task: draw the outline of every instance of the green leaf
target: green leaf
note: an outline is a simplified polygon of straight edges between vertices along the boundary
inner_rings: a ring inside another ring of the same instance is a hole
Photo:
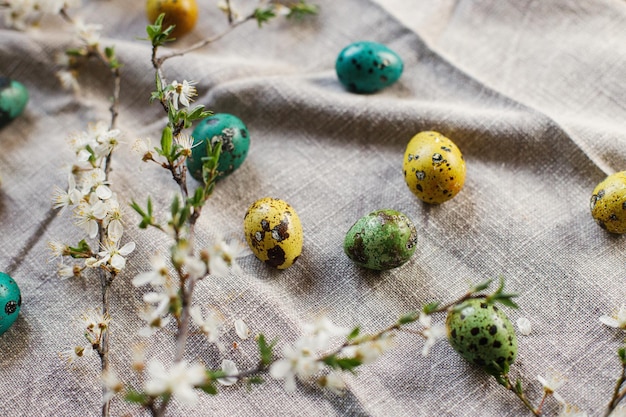
[[[329,355],[322,359],[325,364],[334,369],[347,370],[345,371],[353,372],[358,366],[362,365],[362,360],[357,358],[352,357],[344,358],[339,358],[334,355]]]
[[[347,337],[347,340],[352,340],[356,338],[360,333],[360,326],[359,328],[358,326],[354,328]]]
[[[247,380],[249,384],[260,384],[264,383],[264,379],[262,377],[258,376],[253,376],[249,378]]]
[[[105,56],[109,59],[113,58],[115,55],[115,51],[114,46],[110,46],[112,47],[105,47],[104,52],[105,52]]]
[[[142,404],[147,404],[149,400],[149,396],[147,394],[133,390],[128,390],[130,391],[127,391],[124,397],[125,400],[130,403],[134,403],[144,405]]]
[[[208,394],[213,395],[217,395],[218,392],[216,386],[210,382],[208,382],[203,385],[198,387],[201,389],[201,390]]]
[[[255,9],[253,15],[256,20],[257,20],[258,26],[260,28],[261,28],[263,24],[268,22],[268,21],[276,16],[274,9],[274,7],[268,6],[270,7],[263,8],[259,8]]]
[[[401,316],[398,320],[398,324],[402,325],[414,322],[419,318],[419,313],[417,312],[411,312]]]
[[[515,392],[517,392],[519,394],[523,394],[523,391],[522,382],[520,378],[518,378],[516,379]]]
[[[309,4],[305,1],[300,1],[300,2],[293,4],[289,6],[290,10],[289,14],[286,16],[289,18],[301,19],[307,16],[315,15],[319,12],[319,7],[313,4]]]
[[[277,341],[275,340],[268,344],[263,334],[259,334],[257,339],[258,349],[259,347],[260,358],[261,364],[265,366],[269,365],[272,361],[273,357],[273,349]]]
[[[163,155],[171,161],[171,157],[173,144],[173,134],[172,130],[170,126],[166,126],[163,130],[161,140],[161,148]]]
[[[471,292],[474,293],[482,291],[486,289],[492,284],[493,280],[494,279],[489,279],[473,287],[472,286]]]
[[[440,302],[436,301],[434,302],[432,302],[425,305],[424,306],[422,310],[425,314],[429,315],[433,313],[439,308],[440,304]]]
[[[622,364],[626,365],[626,347],[621,347],[623,348],[618,349],[618,355],[622,363]]]

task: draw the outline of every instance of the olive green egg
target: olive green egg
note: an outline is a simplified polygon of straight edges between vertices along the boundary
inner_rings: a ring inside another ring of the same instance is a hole
[[[599,225],[606,230],[612,233],[621,234],[626,233],[626,171],[622,171],[609,176],[597,185],[593,191],[590,203],[591,212],[592,216]]]
[[[509,366],[516,360],[518,348],[516,335],[512,324],[506,315],[497,307],[491,303],[487,303],[484,298],[466,300],[448,313],[446,324],[448,340],[454,349],[466,360],[481,367],[488,373],[493,375],[508,374]]]
[[[440,204],[451,199],[461,191],[465,182],[466,172],[465,162],[462,154],[458,147],[448,138],[437,132],[427,131],[416,134],[408,143],[405,151],[403,165],[403,172],[407,186],[418,198],[427,203],[434,204]]]
[[[347,233],[344,242],[344,251],[350,259],[360,266],[375,270],[387,270],[401,266],[409,260],[416,250],[417,240],[417,231],[411,220],[401,212],[389,209],[383,209],[374,211],[357,220]]]
[[[249,207],[244,218],[244,232],[248,245],[256,257],[267,264],[278,269],[285,269],[292,265],[299,257],[302,251],[303,243],[303,229],[299,218],[295,210],[287,202],[275,198],[268,197],[257,200]]]

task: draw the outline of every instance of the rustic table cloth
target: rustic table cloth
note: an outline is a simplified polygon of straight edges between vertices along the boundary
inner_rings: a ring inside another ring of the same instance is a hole
[[[232,322],[242,318],[253,332],[278,340],[276,353],[302,333],[303,325],[324,313],[338,325],[376,332],[432,300],[451,301],[484,279],[505,276],[508,290],[519,294],[519,310],[505,309],[512,321],[526,316],[534,329],[528,336],[519,335],[519,356],[510,373],[522,378],[535,405],[543,392],[536,377],[553,368],[568,379],[559,395],[595,417],[603,414],[620,370],[616,353],[625,333],[599,324],[598,316],[614,313],[626,300],[624,238],[604,232],[590,217],[589,200],[594,186],[609,174],[626,169],[626,1],[447,0],[435,1],[379,0],[317,0],[320,15],[299,22],[277,19],[261,29],[251,22],[206,48],[169,61],[163,67],[168,80],[198,80],[196,101],[212,110],[236,115],[248,125],[252,140],[249,156],[239,170],[219,183],[198,224],[198,246],[207,246],[219,235],[243,239],[242,220],[247,207],[258,198],[271,196],[287,200],[299,213],[305,234],[303,256],[287,271],[271,270],[251,255],[239,260],[244,273],[200,282],[194,302],[218,310],[226,319],[221,339],[228,347],[222,356],[200,336],[190,338],[187,357],[218,369],[223,356],[236,362],[241,370],[256,365],[255,340],[238,340]],[[75,244],[83,236],[69,217],[50,210],[53,187],[67,185],[66,169],[74,157],[65,139],[95,120],[107,120],[111,81],[107,71],[94,64],[80,71],[78,95],[62,89],[56,77],[55,55],[75,44],[66,24],[51,16],[38,28],[20,32],[0,25],[0,74],[23,82],[31,93],[26,113],[0,131],[0,270],[9,271],[22,288],[23,306],[16,324],[0,338],[0,416],[88,416],[100,414],[101,392],[97,357],[67,365],[57,354],[83,342],[79,315],[99,306],[100,290],[96,278],[60,280],[46,244],[53,239]],[[218,396],[203,396],[194,408],[172,402],[169,415],[270,416],[530,416],[514,395],[459,357],[445,341],[437,343],[426,358],[421,355],[423,341],[417,334],[399,333],[394,346],[377,361],[344,378],[348,388],[342,397],[302,383],[294,394],[285,392],[282,381],[270,380],[249,390],[242,386],[222,387]],[[123,67],[119,124],[124,142],[113,157],[112,186],[125,204],[152,198],[158,215],[163,215],[178,189],[165,171],[144,163],[130,148],[136,137],[158,139],[166,120],[160,106],[148,102],[154,79],[145,32],[144,2],[89,1],[73,13],[103,26],[102,45],[114,45]],[[452,200],[436,207],[423,204],[405,186],[401,158],[409,138],[423,130],[436,130],[451,138],[463,152],[468,167],[465,188]],[[124,379],[142,321],[137,316],[144,290],[131,286],[132,276],[149,269],[153,253],[166,253],[171,242],[156,230],[139,231],[137,214],[127,209],[125,238],[138,244],[112,290],[111,364]],[[402,211],[415,222],[419,234],[416,254],[404,267],[375,273],[355,266],[342,251],[344,235],[357,218],[382,207]],[[359,39],[384,43],[404,58],[405,70],[398,83],[374,95],[348,93],[335,78],[335,58],[344,46]],[[176,49],[225,30],[227,23],[214,2],[202,2],[196,30],[172,46]],[[164,331],[147,346],[147,355],[167,362],[173,355],[172,335]],[[145,415],[138,407],[113,399],[112,415]],[[556,415],[561,407],[551,398],[544,406],[546,416]],[[239,2],[243,11],[253,3]]]

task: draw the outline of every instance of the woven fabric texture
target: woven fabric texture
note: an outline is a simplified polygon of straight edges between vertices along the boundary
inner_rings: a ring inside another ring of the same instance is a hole
[[[392,324],[401,315],[434,300],[451,301],[485,279],[505,276],[508,290],[519,294],[517,310],[505,309],[512,322],[523,316],[531,321],[533,333],[519,337],[519,356],[510,373],[527,381],[528,396],[537,404],[543,391],[536,377],[553,368],[568,378],[560,396],[596,417],[603,414],[620,370],[616,352],[625,334],[600,324],[598,317],[613,312],[626,301],[624,238],[608,234],[594,223],[588,206],[593,188],[607,175],[626,168],[626,2],[621,0],[559,1],[444,0],[435,2],[396,0],[318,0],[320,15],[300,22],[278,19],[260,29],[253,23],[240,27],[207,48],[167,61],[163,69],[168,80],[198,80],[196,101],[216,112],[235,114],[247,124],[252,146],[243,167],[219,183],[197,226],[197,246],[206,248],[218,235],[243,239],[242,221],[247,208],[256,200],[269,195],[289,202],[299,214],[304,230],[303,256],[286,271],[271,270],[251,255],[239,260],[244,273],[223,279],[206,279],[198,284],[193,302],[221,312],[226,324],[220,338],[227,348],[222,355],[201,336],[190,337],[187,357],[218,369],[223,357],[236,361],[240,370],[255,367],[258,357],[254,340],[239,341],[232,322],[241,317],[253,332],[278,340],[277,353],[301,334],[304,325],[324,313],[339,325],[373,333]],[[55,77],[55,55],[75,44],[60,19],[50,17],[39,28],[21,32],[0,26],[0,74],[20,81],[28,87],[31,99],[24,114],[0,131],[0,270],[9,271],[20,286],[24,302],[17,322],[0,339],[0,416],[94,416],[100,414],[101,394],[98,358],[67,365],[58,354],[83,341],[79,315],[100,305],[100,287],[95,278],[61,280],[56,276],[57,260],[50,261],[49,240],[76,243],[83,235],[67,214],[60,216],[50,208],[53,188],[67,186],[66,168],[75,158],[65,140],[71,132],[84,130],[89,122],[107,119],[112,85],[108,72],[93,63],[79,72],[80,94],[63,91]],[[301,382],[293,394],[269,377],[259,387],[225,386],[217,396],[203,395],[194,408],[173,402],[168,415],[263,416],[530,416],[516,396],[458,356],[445,341],[436,344],[426,358],[421,355],[423,338],[402,332],[389,352],[354,375],[346,374],[347,391],[341,397]],[[177,189],[169,174],[130,150],[135,139],[150,137],[155,145],[167,120],[159,104],[148,104],[154,81],[149,44],[143,40],[146,22],[142,1],[87,1],[79,12],[87,21],[104,24],[102,45],[113,45],[123,65],[119,126],[123,143],[113,158],[111,181],[123,204],[152,198],[157,216],[164,216]],[[138,245],[112,289],[111,364],[127,382],[141,384],[127,369],[143,323],[137,316],[145,290],[132,287],[131,277],[149,269],[152,254],[167,253],[171,240],[154,230],[138,230],[138,216],[128,207],[125,237]],[[433,129],[451,138],[463,152],[467,166],[466,187],[453,199],[437,207],[423,204],[407,188],[402,173],[402,155],[412,135]],[[385,272],[372,272],[354,265],[343,252],[344,233],[362,216],[381,207],[402,211],[418,228],[418,250],[405,266]],[[371,40],[385,44],[403,57],[405,69],[398,83],[374,95],[348,93],[337,80],[334,68],[336,56],[349,42]],[[203,2],[195,31],[172,46],[183,47],[224,30],[228,23],[212,2]],[[147,344],[147,356],[170,362],[174,350],[172,334],[162,331]],[[112,415],[147,415],[116,397],[112,404]],[[544,408],[546,417],[558,414],[559,405],[550,398]],[[435,323],[442,324],[445,316],[434,316]],[[242,10],[254,3],[240,2]]]

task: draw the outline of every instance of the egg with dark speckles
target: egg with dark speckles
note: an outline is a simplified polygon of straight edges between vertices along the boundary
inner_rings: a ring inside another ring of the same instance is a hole
[[[6,273],[0,272],[0,336],[10,328],[17,318],[21,307],[22,301],[20,290],[16,282]]]
[[[203,163],[202,158],[207,156],[207,142],[214,144],[219,141],[223,142],[217,169],[220,178],[229,175],[241,166],[245,159],[248,153],[250,145],[250,136],[247,127],[240,119],[233,115],[224,113],[217,113],[202,120],[193,131],[192,136],[194,139],[191,156],[187,160],[187,166],[191,175],[198,181],[202,181],[202,167]]]
[[[0,128],[6,125],[21,114],[26,106],[29,98],[28,92],[25,86],[19,82],[5,77],[0,76]]]
[[[437,132],[427,131],[416,134],[409,142],[405,151],[403,165],[403,172],[407,186],[416,196],[426,203],[439,204],[451,199],[461,191],[465,182],[466,168],[463,156],[459,148],[448,138]]]
[[[350,44],[341,51],[336,60],[336,73],[341,83],[350,91],[356,93],[373,93],[393,84],[399,79],[403,71],[403,62],[399,55],[384,45],[374,42],[362,41]]]
[[[496,375],[508,373],[509,367],[516,359],[518,350],[516,335],[513,326],[507,316],[497,307],[491,303],[487,303],[483,297],[479,299],[470,299],[462,303],[448,313],[446,324],[448,340],[454,349],[466,360],[481,367],[489,374]]]
[[[295,210],[286,202],[275,198],[268,197],[257,200],[249,207],[244,218],[244,233],[249,246],[256,257],[267,264],[278,269],[285,269],[291,266],[299,257],[302,251],[303,243],[303,229],[299,218]]]
[[[417,240],[417,231],[411,220],[401,212],[389,209],[383,209],[369,213],[358,220],[349,230],[345,237],[344,244],[344,251],[350,259],[360,266],[375,270],[387,270],[401,266],[411,258],[416,250]]]
[[[612,233],[621,234],[626,233],[626,171],[622,171],[609,176],[596,186],[591,197],[590,205],[592,216],[599,225],[606,230]]]

